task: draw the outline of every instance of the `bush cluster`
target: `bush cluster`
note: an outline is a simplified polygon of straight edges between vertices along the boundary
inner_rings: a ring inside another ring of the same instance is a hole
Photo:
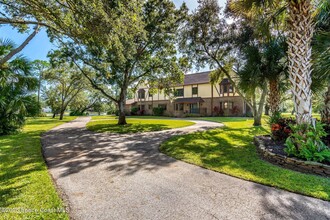
[[[280,113],[277,113],[270,117],[269,123],[271,127],[271,135],[273,140],[281,142],[286,146],[284,150],[289,156],[294,156],[306,160],[310,161],[325,162],[330,162],[330,150],[329,146],[330,140],[330,124],[323,124],[317,121],[312,124],[297,125],[294,119],[290,118],[282,118]]]
[[[323,124],[317,122],[313,125],[309,124],[309,125],[304,124],[302,125],[291,125],[292,131],[291,136],[287,138],[285,144],[286,146],[285,151],[289,156],[292,155],[310,161],[314,161],[321,162],[325,161],[330,162],[330,149],[322,140],[323,137],[328,136],[324,129]]]
[[[165,109],[161,107],[154,107],[153,110],[153,114],[156,116],[163,116]]]

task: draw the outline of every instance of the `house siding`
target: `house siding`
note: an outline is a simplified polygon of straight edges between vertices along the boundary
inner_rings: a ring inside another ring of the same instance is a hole
[[[172,90],[183,89],[183,96],[174,96],[170,99],[162,90],[158,90],[155,94],[149,96],[149,88],[145,85],[141,85],[138,90],[144,90],[145,94],[145,98],[139,98],[138,92],[136,93],[132,104],[126,106],[126,111],[129,112],[129,109],[133,107],[139,107],[140,109],[144,109],[144,114],[148,115],[152,115],[152,109],[161,105],[166,105],[166,110],[163,114],[168,116],[183,117],[191,113],[203,116],[210,116],[219,114],[219,109],[221,109],[221,115],[228,116],[240,116],[246,114],[246,106],[243,98],[239,96],[236,92],[229,89],[230,84],[225,78],[223,83],[217,85],[213,85],[210,83],[206,83],[208,76],[205,72],[201,74],[197,73],[198,74],[185,75],[190,77],[184,82],[193,82],[195,83],[174,86]],[[191,98],[195,99],[200,98],[204,100],[195,104],[189,103],[183,103],[183,110],[176,109],[176,104],[181,104],[174,101],[177,99],[183,99]],[[197,88],[197,94],[193,94],[193,88]],[[198,80],[202,82],[198,84]],[[130,100],[131,104],[132,100]]]

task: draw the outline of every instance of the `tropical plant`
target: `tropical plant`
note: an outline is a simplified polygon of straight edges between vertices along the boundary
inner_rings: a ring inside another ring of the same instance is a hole
[[[292,132],[290,136],[286,141],[285,145],[286,145],[285,151],[288,155],[292,155],[310,161],[316,161],[321,162],[325,161],[330,162],[330,148],[322,142],[322,138],[327,135],[324,129],[323,124],[317,122],[313,125],[311,124],[291,125]],[[303,134],[300,134],[302,130],[307,131]]]
[[[311,123],[312,113],[312,104],[311,100],[312,96],[311,86],[312,80],[312,71],[311,52],[312,48],[311,45],[314,29],[314,22],[313,17],[314,7],[311,0],[231,0],[229,4],[238,12],[246,14],[258,11],[262,14],[262,10],[266,10],[270,12],[265,20],[268,21],[268,27],[271,25],[272,21],[277,19],[283,12],[287,11],[287,26],[286,30],[287,34],[288,54],[288,66],[289,78],[291,85],[291,90],[295,106],[296,121],[299,124]],[[317,3],[321,1],[314,1]],[[273,9],[280,9],[278,10],[271,10]]]
[[[323,95],[323,100],[321,114],[322,121],[325,123],[330,123],[330,1],[325,1],[320,9],[320,11],[317,17],[316,35],[314,39],[313,49],[314,49],[313,53],[314,57],[314,63],[313,82],[312,87],[317,95],[318,91],[323,92],[323,88],[327,88],[325,93]]]
[[[13,59],[8,60],[0,66],[0,135],[8,134],[16,131],[24,125],[26,113],[27,113],[26,108],[27,104],[31,101],[28,93],[35,91],[37,84],[37,80],[32,76],[31,71],[31,63],[25,58],[21,56],[17,56]],[[14,43],[9,40],[0,40],[0,59],[8,56],[15,47]]]
[[[280,111],[276,113],[269,117],[269,122],[271,129],[271,135],[272,139],[279,142],[284,143],[291,134],[292,132],[291,126],[294,124],[295,124],[295,120],[290,118],[283,118],[282,119]]]
[[[36,95],[34,94],[33,94],[25,97],[26,101],[25,105],[26,115],[28,117],[36,117],[40,115],[41,115],[41,106]]]

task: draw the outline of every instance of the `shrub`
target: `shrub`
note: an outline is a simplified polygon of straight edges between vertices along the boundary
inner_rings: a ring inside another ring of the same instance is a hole
[[[131,115],[137,115],[139,110],[139,108],[137,107],[132,107],[131,109],[131,113],[130,111]]]
[[[289,138],[288,137],[285,144],[286,146],[285,151],[289,156],[292,155],[305,160],[321,162],[325,161],[330,162],[330,150],[328,146],[323,143],[322,138],[327,135],[323,127],[324,125],[318,122],[313,125],[309,125],[305,124],[301,125],[291,125],[292,132]]]
[[[38,116],[39,117],[47,117],[47,114],[45,112],[41,112]]]
[[[215,106],[213,110],[215,114],[215,116],[224,116],[224,110],[223,109],[216,106]]]
[[[239,110],[238,106],[232,106],[234,107],[230,110],[232,115],[237,116],[238,115],[240,110]]]
[[[41,108],[42,110],[40,103],[38,103],[37,98],[35,95],[33,95],[25,97],[25,102],[26,116],[29,117],[37,117],[41,112]]]
[[[326,123],[324,126],[324,129],[327,135],[322,138],[322,141],[328,146],[330,146],[330,123]]]
[[[271,135],[273,140],[279,141],[284,143],[288,137],[289,137],[292,132],[291,125],[295,124],[295,120],[291,118],[282,118],[280,112],[276,112],[278,113],[274,113],[270,118],[268,122],[270,124],[271,130]]]
[[[137,113],[137,115],[142,116],[144,115],[145,111],[143,110],[139,110]]]
[[[72,111],[71,113],[70,111],[70,116],[83,116],[84,114],[79,111]]]
[[[154,107],[153,110],[153,114],[156,116],[163,116],[165,109],[161,107]]]
[[[247,112],[242,116],[247,117],[253,117],[253,113],[249,111],[250,112]]]

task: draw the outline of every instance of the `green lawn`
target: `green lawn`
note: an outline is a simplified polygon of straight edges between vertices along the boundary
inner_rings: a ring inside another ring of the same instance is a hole
[[[285,112],[287,113],[281,113],[282,117],[289,118],[295,118],[295,115],[292,115],[291,113]],[[313,113],[312,116],[313,117],[317,119],[320,119],[321,117],[321,115],[316,113]]]
[[[222,122],[227,126],[218,129],[175,137],[162,144],[160,150],[164,153],[172,157],[216,171],[244,179],[267,185],[276,187],[330,201],[330,178],[326,178],[318,176],[305,174],[281,168],[259,159],[254,145],[252,142],[255,135],[268,133],[268,128],[266,124],[264,127],[252,127],[253,120],[245,118],[231,118],[199,118],[205,120]]]
[[[63,123],[74,119],[76,117],[65,117],[63,121],[59,121],[58,119],[42,118],[29,119],[22,132],[14,135],[0,136],[0,219],[69,219],[68,214],[61,212],[64,208],[62,201],[58,195],[43,159],[41,151],[40,134],[54,127]],[[27,213],[13,213],[22,211]],[[56,214],[55,210],[58,209]]]
[[[113,118],[106,120],[103,119],[98,116],[94,116],[96,117],[92,117],[93,120],[87,124],[87,129],[97,132],[121,133],[128,133],[147,132],[164,130],[183,127],[189,126],[195,123],[183,120],[158,119],[138,118],[126,118],[128,125],[121,126],[117,125],[117,119]]]

